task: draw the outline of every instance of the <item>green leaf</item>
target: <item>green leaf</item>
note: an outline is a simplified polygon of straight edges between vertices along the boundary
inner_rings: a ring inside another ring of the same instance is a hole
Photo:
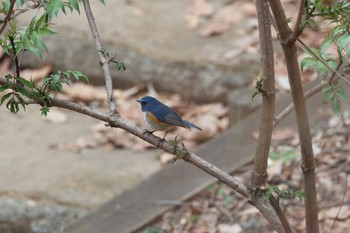
[[[324,93],[323,97],[323,101],[326,103],[328,103],[332,100],[334,99],[334,93],[333,91],[329,91],[325,93]]]
[[[350,61],[350,46],[348,46],[346,50],[347,59]]]
[[[37,20],[34,26],[34,30],[38,31],[39,29],[40,31],[40,27],[41,29],[43,25],[44,27],[46,23],[46,19],[47,15],[45,12],[39,19],[40,20]]]
[[[32,98],[32,94],[25,89],[25,88],[21,86],[18,86],[16,87],[19,92],[23,95],[30,99]]]
[[[335,94],[336,96],[340,101],[347,102],[349,101],[349,97],[346,93],[342,87],[340,87],[336,90]]]
[[[321,56],[321,54],[320,50],[319,50],[316,48],[310,48],[310,50],[306,48],[304,48],[304,51],[309,55],[312,57],[315,57],[313,53],[317,54],[315,55]]]
[[[104,0],[99,0],[99,2],[100,2],[105,5],[106,5]]]
[[[321,89],[321,93],[323,94],[330,91],[332,92],[333,90],[333,86],[329,84],[327,84]]]
[[[17,103],[21,104],[21,105],[25,111],[25,102],[23,98],[17,93],[14,93],[14,94],[16,97],[18,101]]]
[[[12,84],[10,83],[4,85],[0,85],[0,92],[5,91],[3,90],[10,89],[12,86]]]
[[[8,93],[3,96],[2,97],[0,100],[0,105],[2,105],[8,98],[12,96],[13,92],[9,92],[11,93]]]
[[[6,108],[12,112],[13,113],[17,113],[19,111],[19,107],[17,102],[13,99],[13,98],[9,100],[6,105]]]
[[[60,0],[50,0],[48,4],[46,6],[46,10],[49,20],[52,21],[50,20],[54,17],[53,16],[57,15],[59,10],[60,10],[63,5],[63,2]]]
[[[338,69],[337,68],[337,62],[333,59],[329,59],[327,62],[328,66],[334,70]],[[328,73],[330,70],[329,71],[327,67]]]
[[[319,77],[323,74],[327,74],[329,71],[327,67],[320,61],[317,61],[316,64],[316,68],[317,76]]]
[[[38,32],[40,36],[47,36],[57,34],[57,32],[55,32],[45,27],[43,28],[41,28]]]
[[[125,71],[126,69],[126,67],[124,63],[122,62],[117,62],[116,66],[117,70],[121,70]]]
[[[41,115],[45,116],[46,117],[49,111],[49,108],[46,106],[45,106],[40,109],[41,113]]]
[[[348,45],[350,42],[350,35],[348,33],[344,33],[338,40],[337,43],[340,48],[340,49],[344,49],[344,47]]]
[[[331,37],[329,36],[327,36],[323,41],[320,47],[320,49],[321,53],[325,53],[327,49],[331,46],[332,42],[333,42]]]
[[[269,158],[274,161],[279,160],[285,163],[289,162],[296,159],[300,157],[300,154],[295,152],[293,149],[286,149],[282,151],[277,153],[278,152],[273,152],[273,151],[269,154]]]
[[[23,85],[26,87],[30,88],[31,89],[35,88],[34,87],[34,84],[31,82],[21,77],[17,77],[16,79]]]
[[[334,97],[330,103],[331,103],[331,108],[333,112],[337,115],[339,115],[341,111],[341,102],[337,99],[335,98]]]
[[[69,2],[78,13],[80,14],[80,12],[79,5],[77,0],[69,0]]]
[[[311,70],[315,68],[316,66],[316,62],[315,58],[311,57],[304,57],[306,58],[302,59],[301,64],[300,62],[302,71],[304,71],[308,69],[312,69]]]

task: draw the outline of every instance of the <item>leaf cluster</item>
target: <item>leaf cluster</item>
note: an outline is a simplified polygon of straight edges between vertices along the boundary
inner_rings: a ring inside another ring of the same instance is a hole
[[[110,54],[108,50],[104,48],[102,48],[98,51],[109,61],[107,62],[116,64],[115,68],[118,70],[122,70],[125,71],[126,69],[126,65],[122,62],[115,60],[115,59],[117,55],[116,53],[113,57],[110,57]]]
[[[47,52],[48,51],[46,46],[42,39],[44,35],[45,36],[52,35],[56,33],[48,28],[49,25],[46,20],[47,15],[44,14],[37,20],[35,16],[31,21],[29,25],[25,27],[18,27],[15,20],[10,20],[10,26],[6,33],[1,37],[0,41],[0,45],[3,49],[3,51],[12,57],[16,57],[20,54],[26,52],[24,51],[29,51],[33,53],[41,59],[42,59],[42,54],[41,49],[43,49]]]
[[[278,152],[274,151],[271,151],[269,155],[269,159],[273,160],[274,161],[282,161],[283,163],[287,163],[292,161],[298,158],[300,158],[300,154],[296,152],[293,149],[289,148]]]
[[[301,61],[301,68],[303,71],[308,70],[316,70],[318,77],[324,79],[334,75],[334,71],[337,72],[346,67],[350,62],[350,3],[343,1],[337,1],[331,5],[328,5],[323,1],[310,0],[306,2],[305,11],[305,19],[302,24],[302,28],[309,26],[310,27],[316,27],[315,17],[320,17],[331,22],[332,28],[322,42],[319,48],[304,49],[308,56]],[[330,103],[333,111],[338,115],[341,110],[341,103],[349,100],[348,96],[341,86],[337,83],[332,83],[324,87],[322,91],[324,103]],[[336,52],[334,55],[328,52],[330,47],[334,47]]]
[[[281,190],[279,187],[275,186],[267,185],[265,192],[265,197],[268,201],[273,192],[274,193],[280,198],[283,199],[291,200],[292,199],[299,198],[300,200],[304,198],[304,191],[298,190],[300,191],[286,190]]]
[[[82,78],[84,81],[88,81],[87,77],[83,73],[79,71],[59,71],[46,77],[45,78],[40,86],[36,85],[33,81],[29,81],[21,77],[14,77],[11,75],[6,76],[10,83],[4,85],[0,85],[0,92],[7,90],[10,91],[1,97],[0,102],[1,106],[5,101],[7,109],[16,114],[19,110],[19,106],[22,106],[25,111],[26,102],[24,98],[25,97],[29,100],[33,100],[41,103],[42,106],[41,111],[42,115],[46,116],[49,111],[50,99],[50,93],[53,91],[62,92],[63,83],[69,85],[72,78],[79,82]]]

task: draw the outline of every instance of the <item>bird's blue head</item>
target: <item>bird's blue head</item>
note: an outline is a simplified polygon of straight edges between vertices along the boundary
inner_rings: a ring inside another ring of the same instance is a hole
[[[150,108],[156,106],[160,103],[156,98],[149,96],[145,96],[139,100],[135,100],[141,104],[141,106],[142,112],[149,111]]]

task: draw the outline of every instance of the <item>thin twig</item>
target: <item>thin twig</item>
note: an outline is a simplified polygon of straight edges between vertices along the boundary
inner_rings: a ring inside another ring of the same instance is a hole
[[[288,114],[294,110],[294,106],[293,102],[292,102],[277,115],[274,120],[274,127],[276,127]],[[313,87],[309,90],[304,93],[304,97],[305,101],[317,93],[320,92],[323,87],[329,83],[330,82],[324,81],[322,81],[322,82]]]
[[[86,15],[88,21],[92,36],[95,42],[96,49],[100,60],[100,63],[104,72],[104,76],[107,93],[107,96],[110,114],[115,115],[113,114],[117,114],[116,109],[116,105],[113,92],[113,85],[109,67],[109,61],[102,52],[103,47],[102,46],[97,27],[94,18],[93,14],[91,9],[89,0],[84,0],[83,3]]]
[[[9,10],[3,22],[3,24],[1,28],[0,29],[0,35],[2,34],[5,28],[11,17],[11,15],[13,12],[13,10],[16,0],[11,0],[11,1],[10,5]]]
[[[270,195],[269,202],[270,200],[271,205],[274,209],[282,224],[282,225],[284,228],[285,233],[290,233],[295,232],[290,226],[290,225],[287,219],[285,214],[281,208],[279,204],[278,198],[277,200],[273,195]]]
[[[301,0],[299,5],[299,9],[297,19],[295,24],[294,27],[291,38],[292,40],[296,40],[300,32],[300,27],[302,19],[303,13],[304,15],[305,0]]]

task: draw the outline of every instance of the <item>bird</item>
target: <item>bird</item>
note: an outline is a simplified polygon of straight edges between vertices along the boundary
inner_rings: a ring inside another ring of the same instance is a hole
[[[162,140],[164,141],[167,134],[169,130],[176,126],[185,128],[190,130],[192,128],[202,131],[202,129],[194,124],[182,119],[175,111],[155,98],[151,96],[144,96],[139,100],[135,100],[141,104],[141,110],[143,113],[143,117],[145,122],[147,126],[146,132],[151,133],[158,131],[166,131],[166,132]]]

